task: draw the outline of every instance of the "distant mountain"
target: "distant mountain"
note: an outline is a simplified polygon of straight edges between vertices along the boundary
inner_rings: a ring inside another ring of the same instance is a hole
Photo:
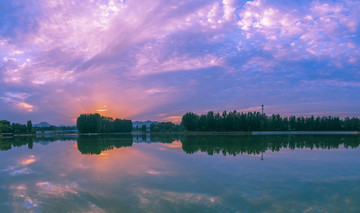
[[[48,127],[52,126],[48,123],[46,122],[42,122],[38,124],[33,124],[34,127]]]
[[[133,123],[133,127],[139,126],[137,127],[142,127],[142,125],[147,125],[145,126],[150,127],[150,125],[154,123],[154,124],[158,124],[160,122],[154,121],[143,121],[145,122],[139,121],[134,121]]]

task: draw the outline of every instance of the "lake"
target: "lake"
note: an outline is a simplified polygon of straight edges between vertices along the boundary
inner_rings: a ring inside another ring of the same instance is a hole
[[[173,212],[356,212],[360,212],[360,136],[354,135],[269,135],[219,136],[149,134],[147,135],[116,135],[82,136],[71,135],[52,137],[19,137],[0,140],[0,212]]]

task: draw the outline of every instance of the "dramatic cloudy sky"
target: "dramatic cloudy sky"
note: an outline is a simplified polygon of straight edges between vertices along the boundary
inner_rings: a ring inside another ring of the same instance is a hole
[[[259,110],[264,103],[266,113],[279,113],[283,115],[311,115],[360,116],[360,1],[354,0],[333,1],[281,0],[132,0],[0,0],[0,118],[22,123],[29,119],[34,122],[47,121],[54,124],[73,124],[76,117],[81,113],[98,112],[105,115],[136,120],[176,120],[187,111],[202,113],[209,111],[236,110],[240,111]]]

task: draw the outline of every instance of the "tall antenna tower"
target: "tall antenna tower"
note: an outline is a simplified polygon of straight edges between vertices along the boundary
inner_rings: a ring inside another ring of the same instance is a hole
[[[262,109],[262,114],[264,114],[264,105],[261,105]]]

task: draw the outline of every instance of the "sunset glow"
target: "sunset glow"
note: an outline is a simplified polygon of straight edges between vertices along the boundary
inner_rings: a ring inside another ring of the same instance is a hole
[[[200,113],[208,111],[236,110],[240,111],[257,110],[264,104],[266,114],[279,113],[283,115],[309,115],[360,116],[360,2],[355,0],[337,1],[306,0],[302,1],[264,0],[243,1],[237,0],[191,0],[179,1],[157,0],[86,0],[82,1],[34,0],[10,0],[0,4],[0,120],[4,119],[23,123],[31,119],[35,123],[46,121],[52,124],[74,124],[74,119],[81,113],[98,113],[107,116],[137,120],[150,120],[180,122],[183,114],[189,111]]]

